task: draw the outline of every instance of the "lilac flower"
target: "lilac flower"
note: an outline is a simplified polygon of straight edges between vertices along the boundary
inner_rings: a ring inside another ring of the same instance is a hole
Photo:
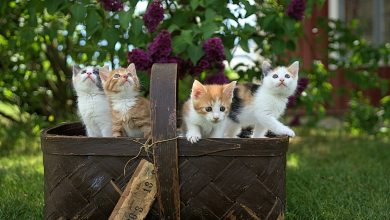
[[[291,17],[296,20],[302,20],[304,16],[305,8],[305,1],[303,0],[291,0],[291,1],[288,7],[287,11],[287,15]]]
[[[151,33],[155,31],[162,20],[163,20],[164,16],[164,10],[160,0],[154,0],[149,6],[146,11],[143,17],[144,23],[149,32]]]
[[[166,62],[172,51],[171,42],[171,33],[166,30],[162,30],[155,38],[152,43],[148,46],[148,50],[154,64],[155,63],[162,62]]]
[[[297,102],[297,96],[295,95],[293,95],[288,98],[288,102],[287,107],[290,108],[295,106]]]
[[[225,59],[224,48],[222,41],[219,37],[213,37],[215,38],[211,38],[205,41],[203,45],[203,49],[205,53],[205,56],[208,62],[212,63],[213,62],[223,61]]]
[[[309,83],[309,79],[304,77],[305,78],[301,78],[298,80],[298,84],[297,89],[295,94],[299,96],[307,87]]]
[[[219,85],[225,84],[230,82],[231,81],[227,78],[226,74],[225,76],[222,72],[219,72],[219,73],[211,75],[207,77],[206,78],[204,81],[205,84],[221,84]]]
[[[141,70],[144,71],[149,69],[152,65],[152,61],[148,53],[144,51],[141,49],[134,49],[130,52],[128,52],[128,63],[134,63],[137,69],[137,70]]]
[[[123,10],[123,4],[121,0],[100,0],[100,2],[104,8],[104,9],[108,11],[112,11],[114,12]]]
[[[302,93],[307,87],[309,82],[309,79],[304,77],[299,79],[298,82],[297,90],[296,90],[294,95],[289,97],[288,100],[288,105],[287,105],[289,108],[295,106],[297,104],[297,100]]]
[[[185,73],[193,68],[193,65],[191,61],[189,60],[185,61],[180,58],[176,56],[171,56],[167,58],[167,63],[177,63],[178,67],[177,66],[178,77],[179,79],[183,79],[185,75]]]
[[[195,67],[194,66],[193,73],[196,75],[198,75],[206,69],[208,69],[210,67],[210,63],[204,58],[206,57],[204,57],[200,59]]]
[[[293,119],[290,121],[289,125],[292,126],[297,126],[301,125],[300,116],[299,115],[295,115]]]

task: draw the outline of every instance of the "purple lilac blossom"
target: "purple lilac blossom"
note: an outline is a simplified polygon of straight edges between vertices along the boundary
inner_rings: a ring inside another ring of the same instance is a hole
[[[119,11],[123,10],[123,4],[121,0],[100,0],[100,2],[104,8],[105,10],[110,11],[116,12]]]
[[[217,62],[222,61],[225,59],[224,48],[222,41],[219,37],[214,37],[205,41],[203,45],[203,49],[205,53],[205,57],[209,63]]]
[[[304,18],[305,6],[305,1],[303,0],[291,0],[291,1],[287,9],[287,15],[291,17],[296,20],[301,20]]]
[[[128,52],[128,63],[134,63],[136,67],[137,70],[141,70],[143,71],[147,70],[151,67],[152,63],[152,61],[148,53],[144,51],[141,49],[133,49],[132,51]]]
[[[171,33],[166,30],[162,30],[155,38],[152,43],[148,46],[148,51],[152,59],[153,64],[154,63],[158,63],[167,62],[168,57],[170,56],[172,51],[171,42]]]
[[[146,11],[143,17],[144,23],[149,32],[151,33],[155,32],[158,26],[163,19],[164,17],[164,10],[160,0],[154,0],[149,6]]]

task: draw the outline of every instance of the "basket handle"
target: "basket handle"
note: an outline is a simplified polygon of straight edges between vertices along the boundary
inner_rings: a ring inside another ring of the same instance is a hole
[[[160,141],[160,143],[155,144],[153,150],[155,170],[156,170],[158,197],[161,219],[180,219],[180,196],[178,166],[178,154],[176,134],[176,98],[177,76],[177,64],[153,64],[151,72],[150,101],[151,107],[152,133],[152,139],[153,143]]]

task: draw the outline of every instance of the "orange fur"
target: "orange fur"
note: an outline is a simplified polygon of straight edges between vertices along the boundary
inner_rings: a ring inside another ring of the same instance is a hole
[[[110,102],[113,125],[112,130],[115,137],[128,135],[125,128],[131,129],[138,129],[142,132],[144,137],[147,138],[151,136],[150,104],[149,100],[139,95],[140,85],[134,65],[130,64],[129,68],[122,68],[110,71],[106,68],[100,69],[100,76],[103,82],[103,88],[108,97]],[[122,86],[127,82],[126,76],[132,78],[131,89],[127,90],[123,90]],[[119,110],[115,107],[116,105],[121,106],[129,106],[128,108],[124,108]],[[119,74],[119,77],[115,78],[115,74]],[[122,100],[118,101],[119,96]],[[113,102],[114,98],[116,103]]]

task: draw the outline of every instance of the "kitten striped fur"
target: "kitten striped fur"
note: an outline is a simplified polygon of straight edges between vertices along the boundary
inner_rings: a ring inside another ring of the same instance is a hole
[[[100,70],[100,76],[103,82],[103,88],[109,99],[110,103],[112,119],[113,120],[112,131],[114,137],[124,136],[133,137],[143,137],[147,138],[151,136],[150,105],[150,101],[139,95],[140,87],[140,83],[136,73],[135,64],[131,64],[126,68],[121,68],[111,71],[109,71],[107,67]]]

